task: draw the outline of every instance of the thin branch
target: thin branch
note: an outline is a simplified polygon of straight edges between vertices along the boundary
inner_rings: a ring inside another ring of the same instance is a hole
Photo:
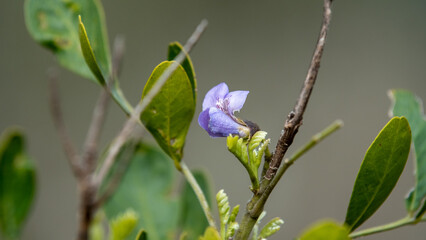
[[[63,117],[62,110],[60,104],[60,100],[58,87],[57,78],[55,73],[50,72],[49,75],[50,82],[49,85],[50,94],[49,101],[50,108],[54,124],[58,132],[63,149],[70,166],[75,177],[78,179],[82,176],[82,168],[80,165],[80,158],[67,132]]]
[[[331,6],[332,0],[324,0],[324,8],[323,21],[317,44],[302,90],[293,111],[288,116],[284,126],[284,131],[278,142],[268,170],[264,178],[268,180],[272,179],[276,173],[286,152],[291,144],[299,128],[302,124],[303,116],[316,80],[324,47],[328,29],[331,18]]]
[[[100,207],[102,204],[110,198],[120,184],[121,180],[125,173],[131,161],[134,151],[136,147],[137,146],[136,141],[131,141],[130,144],[127,149],[120,158],[121,160],[115,170],[103,192],[95,201],[93,205],[95,209],[96,208]]]
[[[127,120],[118,136],[116,138],[109,150],[106,158],[98,173],[94,178],[94,182],[97,186],[101,183],[113,165],[116,157],[121,147],[125,142],[133,131],[133,128],[139,123],[140,125],[140,115],[145,109],[149,104],[154,97],[158,94],[161,88],[170,77],[173,73],[184,60],[186,56],[186,53],[189,53],[198,41],[201,35],[207,27],[207,21],[203,20],[197,27],[194,32],[188,40],[184,47],[184,51],[180,52],[174,60],[175,62],[168,67],[163,73],[148,93],[140,103],[136,106],[129,119]]]
[[[269,168],[270,160],[271,162],[272,155],[270,151],[268,146],[267,145],[265,152],[264,159],[264,163],[262,169],[261,177],[264,177],[266,173]]]
[[[331,18],[331,6],[332,0],[324,0],[323,20],[318,40],[306,78],[301,92],[297,102],[293,110],[289,114],[285,123],[283,132],[277,144],[268,169],[262,180],[259,192],[255,193],[247,204],[246,211],[241,221],[240,227],[237,232],[234,239],[237,240],[247,240],[258,218],[263,210],[264,205],[269,195],[263,195],[266,189],[270,186],[271,182],[276,174],[287,151],[297,133],[298,129],[302,123],[303,115],[310,97],[318,72],[327,34],[327,32]],[[264,196],[264,199],[260,199]]]
[[[88,173],[92,173],[96,167],[96,163],[98,152],[98,145],[102,128],[104,124],[105,120],[106,111],[108,106],[109,98],[110,100],[109,93],[104,89],[102,89],[93,113],[92,120],[88,132],[84,146],[83,162],[86,166],[85,165],[85,169]]]
[[[313,136],[310,141],[301,148],[293,155],[288,159],[284,159],[284,163],[278,171],[276,176],[271,182],[262,194],[260,198],[250,212],[254,213],[263,210],[263,206],[271,193],[280,180],[281,178],[289,167],[294,164],[294,162],[298,159],[304,154],[315,146],[320,142],[343,126],[343,122],[341,120],[337,120],[325,129]]]
[[[116,76],[119,76],[122,68],[123,58],[125,50],[125,40],[123,36],[117,36],[114,41],[113,51],[112,64],[112,77],[114,80]]]
[[[105,117],[109,102],[110,98],[108,91],[104,88],[103,88],[99,97],[93,113],[92,119],[84,145],[83,164],[87,165],[83,168],[90,174],[95,170],[98,151],[98,145],[100,137],[101,131],[103,127],[105,121]],[[110,77],[107,83],[110,84],[117,75],[121,67],[124,53],[124,39],[120,37],[117,37],[114,42],[113,54],[112,61],[112,72]]]
[[[420,222],[424,222],[426,221],[426,217],[421,218],[416,220],[416,219],[409,216],[399,220],[383,225],[374,227],[352,233],[348,236],[352,239],[358,238],[359,237],[363,237],[374,234],[391,230],[399,228],[404,226],[411,225],[415,225]]]
[[[202,190],[198,184],[196,180],[189,169],[186,165],[186,164],[182,162],[181,164],[182,170],[182,172],[191,186],[199,201],[202,206],[202,208],[210,226],[216,228],[216,225],[206,198],[205,197]]]
[[[124,42],[122,41],[118,45],[116,40],[114,45],[112,67],[112,71],[107,82],[107,88],[103,88],[94,110],[92,119],[85,142],[82,163],[83,164],[82,169],[82,176],[78,179],[80,195],[80,207],[79,216],[80,220],[78,238],[81,240],[88,239],[88,230],[94,214],[99,205],[97,205],[96,195],[99,186],[94,184],[92,176],[96,168],[98,151],[98,146],[101,133],[105,120],[105,117],[110,97],[109,94],[109,87],[115,78],[120,67],[124,50]]]

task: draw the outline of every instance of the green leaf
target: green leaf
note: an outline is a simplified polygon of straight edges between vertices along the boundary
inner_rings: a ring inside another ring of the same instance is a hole
[[[410,199],[409,197],[406,201],[408,211],[412,213],[418,209],[426,197],[426,123],[425,116],[423,113],[423,106],[421,100],[409,91],[403,90],[391,90],[389,95],[393,103],[391,111],[394,116],[402,116],[406,117],[410,125],[412,133],[412,139],[414,144],[415,170],[416,183]]]
[[[252,170],[249,165],[249,160],[248,162],[249,157],[247,149],[247,140],[238,136],[234,136],[230,135],[227,138],[227,146],[229,151],[234,154],[247,170],[250,173]]]
[[[203,236],[198,239],[201,240],[222,240],[222,239],[219,234],[217,230],[216,229],[212,227],[208,227],[205,232]]]
[[[230,207],[228,197],[226,193],[225,193],[223,189],[221,189],[216,195],[217,206],[218,208],[220,220],[220,230],[221,236],[224,240],[226,237],[226,226],[229,220],[230,216]]]
[[[415,189],[413,188],[412,188],[405,197],[405,205],[407,212],[414,212],[411,210],[413,199]]]
[[[226,235],[225,239],[230,239],[234,236],[235,232],[239,229],[239,224],[236,222],[236,218],[239,212],[239,209],[240,205],[236,205],[231,212],[230,216],[227,223],[227,228]]]
[[[194,100],[196,103],[197,88],[197,84],[195,76],[195,73],[191,59],[188,54],[188,53],[185,52],[186,57],[182,63],[183,64],[181,64],[185,71],[190,81],[192,88]],[[169,61],[173,61],[176,56],[182,51],[184,51],[184,49],[182,45],[178,42],[173,42],[169,44],[168,53],[168,59]]]
[[[142,230],[140,230],[136,238],[134,239],[137,240],[148,240],[148,236],[146,231]]]
[[[18,238],[23,224],[27,217],[34,198],[36,186],[36,174],[34,165],[32,161],[27,155],[25,147],[25,140],[22,132],[16,129],[8,129],[3,134],[0,140],[0,229],[4,236],[12,239],[14,238]]]
[[[84,58],[80,47],[79,34],[79,26],[78,17],[80,14],[85,21],[87,33],[90,40],[93,51],[104,77],[109,76],[110,72],[110,55],[106,30],[104,13],[100,0],[26,0],[24,9],[27,28],[34,40],[51,50],[58,59],[61,65],[82,76],[102,84],[102,82],[97,81],[87,65]]]
[[[173,165],[167,156],[163,152],[156,148],[144,144],[140,144],[132,158],[129,166],[113,196],[105,203],[104,208],[108,219],[112,219],[125,210],[131,208],[137,213],[140,218],[136,229],[145,229],[149,234],[150,240],[159,240],[172,239],[176,233],[178,220],[179,202],[175,197],[171,196],[171,192],[175,179],[175,173]],[[138,232],[134,231],[128,239],[135,239]]]
[[[131,209],[128,209],[123,213],[119,215],[110,222],[111,230],[111,239],[114,240],[119,240],[126,239],[131,233],[135,227],[138,221],[138,216],[136,212]]]
[[[249,142],[248,146],[248,150],[250,163],[250,167],[255,175],[256,179],[258,179],[258,169],[261,163],[263,154],[268,146],[270,139],[265,139],[267,132],[263,131],[257,131],[252,137]]]
[[[81,19],[81,17],[79,14],[79,37],[81,48],[82,53],[86,63],[89,68],[90,69],[100,85],[105,85],[106,83],[105,79],[96,60],[95,56],[89,41],[85,27]]]
[[[228,223],[229,224],[236,221],[236,218],[239,212],[239,209],[240,205],[236,205],[233,209],[231,213],[229,218]]]
[[[195,102],[192,93],[192,86],[184,69],[179,65],[177,69],[162,87],[158,94],[155,96],[141,115],[141,120],[154,137],[160,146],[174,161],[176,166],[179,168],[183,153],[183,149],[187,133],[195,111]],[[143,91],[142,100],[151,89],[163,73],[173,62],[165,61],[160,64],[155,68],[148,81]]]
[[[90,224],[89,231],[89,239],[92,240],[104,240],[105,238],[105,232],[103,224],[105,219],[105,215],[103,211],[97,211],[97,212],[92,220]]]
[[[422,217],[426,212],[426,199],[423,203],[422,207],[420,209],[416,215],[415,218],[416,219],[420,220]]]
[[[349,227],[352,232],[355,229],[370,217],[377,210],[390,194],[397,182],[403,170],[407,160],[410,148],[411,138],[411,134],[410,127],[406,118],[402,117],[393,117],[381,131],[367,151],[357,176],[351,197],[346,216],[345,222]]]
[[[203,210],[201,207],[197,197],[192,189],[186,181],[183,188],[181,204],[181,218],[180,222],[182,231],[185,233],[185,240],[197,240],[199,236],[201,236],[209,225],[207,221]],[[210,206],[211,203],[210,188],[208,180],[204,172],[198,171],[194,171],[193,174],[198,183],[203,191]]]
[[[239,136],[235,136],[229,135],[227,138],[227,146],[229,151],[234,154],[237,158],[243,165],[246,169],[249,175],[250,179],[252,183],[252,190],[256,190],[259,188],[258,169],[260,165],[263,155],[270,142],[270,139],[265,139],[267,132],[262,131],[258,131],[249,139],[239,138]]]
[[[326,220],[315,224],[306,230],[304,232],[300,238],[299,240],[350,240],[348,227],[342,226],[334,222],[335,221]]]
[[[61,65],[70,70],[101,85],[105,85],[105,79],[109,79],[111,72],[111,59],[108,45],[108,41],[104,14],[101,2],[98,0],[25,0],[25,19],[28,30],[33,39],[45,47],[52,51],[59,61]],[[118,79],[110,87],[111,94],[116,102],[124,111],[128,116],[132,111],[132,107],[124,96],[119,86]],[[83,18],[85,25],[79,24],[79,15]]]
[[[270,236],[274,234],[278,231],[279,231],[281,227],[280,225],[284,224],[284,221],[278,217],[274,218],[264,226],[259,235],[259,238],[260,240],[265,239]]]

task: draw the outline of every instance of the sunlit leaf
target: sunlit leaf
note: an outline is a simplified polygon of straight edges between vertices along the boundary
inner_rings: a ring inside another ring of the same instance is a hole
[[[426,197],[426,123],[425,116],[423,112],[423,108],[422,101],[409,91],[403,90],[392,90],[388,93],[393,103],[391,111],[394,116],[402,116],[406,117],[410,125],[412,133],[412,139],[414,144],[415,170],[416,183],[413,191],[409,195],[410,197],[406,199],[406,204],[408,212],[413,212],[417,210]]]
[[[92,240],[102,240],[106,239],[105,236],[104,222],[103,222],[105,219],[105,215],[103,211],[98,211],[95,215],[90,224],[89,231],[89,239]]]
[[[219,234],[217,230],[216,229],[212,227],[208,227],[205,232],[203,236],[198,239],[201,240],[222,240],[222,239]]]
[[[403,170],[407,160],[410,148],[411,138],[411,134],[410,127],[406,118],[402,117],[394,117],[388,123],[380,132],[367,151],[357,176],[348,208],[345,222],[349,227],[352,232],[355,229],[368,219],[382,204],[390,194],[397,182]]]
[[[326,220],[315,224],[306,230],[304,232],[300,238],[298,239],[301,240],[350,240],[349,234],[349,230],[347,227],[339,225],[340,224],[333,222],[335,221]]]
[[[284,221],[278,217],[276,217],[266,224],[261,231],[258,239],[265,239],[270,236],[274,234],[278,231],[280,230],[282,224],[284,224]]]
[[[179,65],[177,69],[162,87],[158,94],[157,93],[141,116],[142,122],[154,137],[162,149],[175,161],[175,165],[179,168],[179,163],[183,155],[183,149],[187,133],[195,111],[195,102],[193,96],[191,84],[184,69]],[[152,73],[143,91],[142,100],[145,97],[163,73],[173,62],[165,61],[157,66]]]
[[[4,236],[11,238],[17,238],[27,217],[32,204],[35,193],[36,185],[36,175],[33,163],[26,153],[24,136],[18,129],[7,129],[0,139],[0,229]]]
[[[136,212],[131,209],[128,209],[123,213],[114,218],[110,223],[111,231],[111,240],[119,240],[126,239],[131,233],[135,227],[138,221],[138,216]]]

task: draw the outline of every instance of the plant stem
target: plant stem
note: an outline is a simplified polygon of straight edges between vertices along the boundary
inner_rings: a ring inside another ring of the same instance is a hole
[[[356,238],[365,236],[390,230],[402,227],[408,225],[414,225],[420,222],[426,221],[426,217],[421,218],[420,220],[408,216],[406,217],[401,219],[387,224],[370,228],[352,233],[348,236],[351,238]]]
[[[210,226],[216,228],[216,225],[206,198],[202,190],[196,180],[187,166],[184,162],[180,162],[181,166],[182,171],[181,171],[188,182],[192,188],[198,199]]]
[[[272,191],[278,183],[288,168],[298,159],[304,154],[315,146],[320,142],[331,134],[339,129],[343,126],[343,122],[340,120],[336,120],[326,128],[312,137],[310,141],[296,151],[296,153],[292,155],[289,159],[285,159],[282,167],[278,171],[275,177],[270,183],[263,193],[257,204],[254,206],[252,211],[258,211],[263,212],[263,205],[262,207],[262,211],[257,209],[259,204],[264,204]]]
[[[343,122],[340,120],[336,120],[330,125],[326,128],[312,137],[310,141],[303,146],[303,147],[296,151],[296,153],[288,159],[285,160],[283,165],[278,171],[276,175],[262,193],[258,194],[254,194],[251,200],[247,205],[246,210],[247,210],[241,222],[240,227],[238,234],[235,238],[235,240],[243,240],[248,239],[250,233],[256,222],[258,218],[262,212],[265,204],[272,191],[286,171],[291,165],[305,153],[315,146],[320,142],[331,134],[336,131],[343,126]]]
[[[289,113],[285,122],[283,131],[278,141],[268,169],[263,179],[271,180],[275,175],[280,166],[283,159],[288,149],[293,142],[299,128],[302,124],[303,116],[310,98],[313,88],[317,78],[327,35],[328,29],[331,19],[331,6],[332,0],[324,0],[323,13],[323,21],[316,46],[301,92],[293,110]]]
[[[275,185],[271,185],[271,182],[274,178],[288,149],[293,142],[294,138],[302,124],[303,116],[316,80],[318,73],[327,35],[328,28],[331,20],[331,5],[333,0],[324,0],[323,13],[323,20],[319,36],[311,62],[303,86],[296,104],[293,110],[289,113],[285,122],[283,131],[278,141],[267,170],[260,185],[260,190],[253,195],[246,208],[246,212],[241,222],[240,227],[235,236],[234,240],[247,240],[254,225],[263,210],[264,206],[269,195]],[[269,192],[264,190],[270,189]]]

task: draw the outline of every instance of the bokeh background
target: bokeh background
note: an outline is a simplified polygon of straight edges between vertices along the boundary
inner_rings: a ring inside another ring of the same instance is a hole
[[[201,103],[206,91],[224,80],[232,90],[249,90],[250,94],[239,116],[258,123],[268,133],[274,147],[285,118],[294,105],[306,73],[317,38],[322,17],[322,0],[281,1],[275,0],[262,1],[190,0],[122,1],[104,0],[110,43],[117,34],[125,35],[127,48],[121,80],[122,89],[133,104],[138,102],[144,85],[154,67],[166,58],[167,43],[177,40],[184,43],[203,17],[209,20],[208,30],[191,54],[198,80],[198,97],[197,112],[188,135],[184,159],[191,168],[201,168],[208,171],[215,192],[223,188],[229,194],[231,203],[244,205],[250,196],[249,179],[237,160],[226,150],[225,139],[211,139],[198,125],[196,119],[201,109]],[[304,122],[289,153],[293,152],[314,134],[336,119],[343,119],[345,126],[303,157],[287,172],[266,206],[267,219],[277,216],[283,217],[285,223],[279,233],[271,239],[291,239],[312,223],[324,218],[332,218],[343,222],[356,175],[366,150],[374,138],[387,121],[390,102],[386,93],[390,88],[404,88],[414,91],[421,99],[426,99],[426,0],[356,0],[336,0],[333,5],[333,17],[319,76],[304,118]],[[99,93],[98,86],[59,67],[52,54],[33,41],[27,32],[23,16],[23,1],[0,0],[0,131],[11,125],[21,126],[26,132],[30,154],[36,161],[38,173],[38,187],[35,203],[21,239],[74,239],[77,227],[77,206],[76,185],[61,148],[48,111],[46,70],[53,67],[59,69],[64,112],[71,137],[77,146],[81,146],[85,136],[93,107]],[[401,179],[387,201],[363,227],[375,226],[395,220],[405,215],[403,198],[414,182],[412,158],[410,158]],[[422,224],[372,236],[364,239],[400,239],[411,240],[426,239],[426,226]],[[125,118],[120,109],[112,103],[103,136],[104,145],[119,131]]]

